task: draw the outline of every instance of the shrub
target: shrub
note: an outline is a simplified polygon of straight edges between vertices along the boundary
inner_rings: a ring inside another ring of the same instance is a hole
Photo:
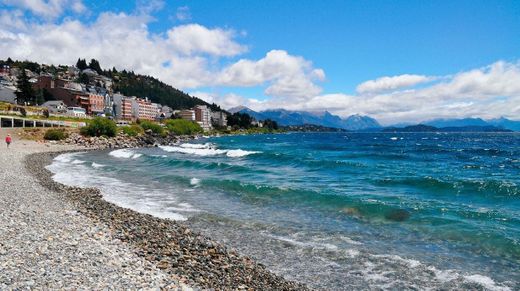
[[[177,135],[189,135],[198,133],[202,133],[203,131],[199,124],[198,124],[194,122],[182,119],[174,119],[166,121],[166,125],[169,131]]]
[[[88,122],[87,126],[81,128],[80,133],[85,136],[98,136],[96,137],[103,136],[112,137],[116,135],[117,131],[117,126],[115,122],[106,118],[96,117],[92,121]]]
[[[157,134],[162,135],[164,134],[164,130],[162,126],[156,123],[148,121],[141,121],[139,125],[143,130],[150,130],[154,133]]]
[[[120,127],[121,131],[125,134],[129,136],[137,136],[143,133],[144,132],[143,128],[138,125],[132,125],[130,126],[126,126]]]
[[[45,140],[52,140],[56,141],[58,140],[62,140],[68,137],[68,134],[62,129],[50,129],[45,132],[44,137]]]

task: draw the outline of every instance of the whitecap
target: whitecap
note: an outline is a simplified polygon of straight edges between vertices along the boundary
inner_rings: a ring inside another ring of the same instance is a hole
[[[511,290],[509,287],[505,287],[499,286],[495,283],[495,281],[490,278],[489,277],[477,274],[473,274],[475,275],[470,275],[464,276],[464,278],[467,282],[476,283],[490,290],[502,291]]]
[[[193,177],[195,178],[190,179],[190,185],[194,186],[199,185],[200,181],[200,179]]]
[[[130,159],[128,158],[134,159],[138,158],[142,156],[142,154],[136,153],[130,150],[126,149],[118,149],[120,150],[115,150],[109,153],[109,155],[118,158],[125,158]]]
[[[73,160],[71,164],[81,164],[85,163],[85,161],[79,160],[75,159],[77,160]]]
[[[167,152],[174,152],[187,154],[191,154],[201,156],[205,156],[226,155],[229,157],[241,157],[253,154],[260,153],[253,151],[247,151],[239,149],[235,150],[225,150],[207,147],[205,148],[174,146],[160,146],[158,147]]]
[[[106,166],[101,164],[100,164],[93,162],[92,165],[93,168],[101,168]]]
[[[237,150],[228,150],[226,154],[229,157],[241,157],[253,154],[256,154],[260,152],[252,151],[247,151],[239,149]]]
[[[212,147],[212,144],[208,143],[202,144],[196,144],[185,143],[180,145],[180,147],[184,148],[201,149],[207,149]]]
[[[394,140],[398,140],[398,137],[391,137],[390,139],[396,141]]]

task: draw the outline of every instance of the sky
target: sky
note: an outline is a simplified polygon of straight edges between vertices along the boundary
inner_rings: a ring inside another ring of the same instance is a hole
[[[102,67],[133,70],[137,73],[151,75],[177,88],[227,109],[241,104],[255,110],[282,109],[318,112],[328,111],[343,117],[355,114],[370,115],[385,125],[404,122],[417,122],[439,118],[481,117],[488,119],[502,117],[520,120],[520,1],[420,1],[368,1],[312,0],[289,1],[196,0],[189,1],[131,0],[0,0],[0,58],[24,59],[49,64],[75,64],[77,58],[98,59]]]

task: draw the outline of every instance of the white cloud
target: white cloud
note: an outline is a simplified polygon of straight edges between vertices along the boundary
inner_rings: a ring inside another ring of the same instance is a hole
[[[265,92],[266,95],[278,97],[299,98],[303,98],[317,95],[321,92],[321,88],[315,84],[316,80],[320,81],[325,79],[325,72],[321,69],[314,69],[311,62],[297,56],[293,56],[282,50],[273,50],[267,53],[265,57],[257,61],[243,59],[223,70],[217,82],[222,85],[248,87],[261,85],[265,83],[270,83]]]
[[[86,7],[81,0],[2,0],[1,2],[9,6],[13,6],[22,9],[27,10],[36,15],[41,16],[47,18],[55,18],[61,16],[64,11],[70,10],[76,13],[81,13],[86,11]]]
[[[177,26],[168,31],[168,42],[174,50],[185,55],[191,55],[204,53],[216,56],[235,56],[247,51],[247,47],[239,44],[233,40],[236,34],[233,30],[227,30],[219,28],[210,29],[198,24],[190,24],[186,25]]]
[[[211,93],[202,91],[189,92],[191,96],[195,96],[209,103],[215,103],[219,105],[224,109],[228,109],[242,105],[247,104],[257,104],[261,102],[254,99],[247,99],[242,96],[232,93],[225,94],[223,95],[215,93]]]
[[[458,118],[471,117],[494,118],[502,116],[516,120],[520,120],[520,62],[512,63],[500,61],[488,66],[448,76],[442,76],[428,86],[416,89],[402,90],[402,87],[396,87],[392,90],[377,94],[350,95],[342,93],[327,94],[308,97],[300,102],[291,102],[295,99],[288,98],[272,99],[261,102],[253,102],[247,100],[242,104],[256,110],[263,110],[269,108],[283,108],[293,110],[320,111],[328,111],[344,117],[357,113],[369,115],[376,118],[384,124],[406,121],[413,122],[419,122],[436,118]]]
[[[180,6],[182,7],[178,7],[176,13],[176,18],[180,21],[184,21],[191,20],[191,15],[190,10],[188,6]]]
[[[421,75],[416,75],[404,74],[402,75],[389,77],[387,76],[379,78],[375,80],[370,80],[362,83],[358,85],[356,89],[358,93],[362,94],[369,93],[377,93],[394,90],[398,89],[412,86],[430,81],[435,78]]]

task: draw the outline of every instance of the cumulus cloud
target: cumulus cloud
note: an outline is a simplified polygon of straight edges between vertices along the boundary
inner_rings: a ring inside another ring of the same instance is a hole
[[[81,13],[86,11],[86,7],[81,0],[1,0],[5,5],[12,6],[29,11],[34,14],[40,16],[47,18],[55,18],[61,16],[67,9],[76,13]]]
[[[398,89],[412,86],[430,81],[435,78],[421,75],[416,75],[404,74],[402,75],[389,77],[387,76],[379,78],[375,80],[370,80],[362,83],[358,85],[356,89],[358,93],[362,94],[369,93],[377,93],[394,90]]]
[[[201,53],[205,53],[216,56],[234,56],[243,53],[247,51],[247,47],[239,44],[233,40],[236,35],[234,31],[217,28],[210,29],[198,24],[190,24],[177,26],[168,31],[168,42],[174,50],[186,55],[191,55]]]
[[[372,115],[385,123],[390,123],[404,120],[418,122],[434,118],[456,118],[473,117],[494,118],[502,116],[518,120],[520,116],[520,62],[512,63],[499,61],[488,66],[448,76],[442,77],[440,81],[419,89],[401,90],[396,89],[392,91],[368,96],[364,95],[350,96],[343,94],[317,96],[310,99],[306,106],[315,107],[321,104],[331,104],[323,108],[344,116],[356,113],[360,113]]]
[[[324,80],[325,74],[322,69],[314,69],[311,62],[302,57],[290,55],[285,50],[272,50],[266,54],[264,58],[256,61],[244,59],[241,60],[223,70],[219,77],[217,82],[222,85],[248,87],[261,85],[268,82],[269,86],[264,91],[266,95],[275,97],[298,98],[304,98],[314,96],[320,93],[322,89],[314,82]]]

